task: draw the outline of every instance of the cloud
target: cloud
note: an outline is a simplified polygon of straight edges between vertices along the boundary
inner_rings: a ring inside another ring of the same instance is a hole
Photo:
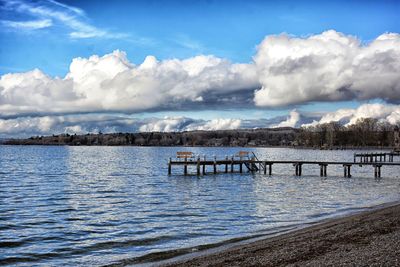
[[[241,121],[237,119],[225,119],[203,120],[181,117],[147,118],[140,119],[127,115],[84,114],[77,115],[44,116],[40,117],[22,117],[10,119],[0,119],[0,138],[5,137],[28,137],[38,135],[47,135],[64,133],[75,134],[97,133],[100,132],[106,133],[125,132],[167,132],[197,130],[213,130],[238,129],[241,125]]]
[[[42,20],[22,21],[16,21],[2,20],[1,23],[3,26],[17,29],[22,30],[33,30],[46,28],[52,26],[52,21],[49,19],[40,19]]]
[[[5,10],[8,10],[12,13],[17,12],[24,15],[37,17],[39,19],[35,21],[3,21],[2,25],[13,28],[23,28],[27,30],[35,30],[51,26],[56,23],[64,26],[69,29],[69,37],[73,39],[94,38],[109,38],[113,39],[128,38],[128,34],[114,32],[94,26],[89,23],[85,13],[82,9],[64,4],[53,0],[33,2],[27,1],[10,0],[6,1],[3,1]]]
[[[323,33],[305,38],[292,37],[286,34],[267,36],[258,47],[258,51],[254,58],[254,62],[257,67],[259,80],[262,85],[261,89],[255,91],[254,101],[257,106],[272,107],[306,103],[313,101],[332,101],[356,99],[361,100],[379,98],[391,102],[398,102],[400,98],[400,35],[395,33],[385,33],[366,45],[362,45],[361,41],[355,37],[337,32],[332,29]]]
[[[295,110],[292,110],[286,120],[281,122],[275,126],[273,126],[274,128],[281,127],[296,127],[298,122],[300,121],[300,113]]]
[[[257,87],[256,71],[250,64],[233,64],[226,60],[212,56],[198,56],[182,60],[173,59],[161,61],[152,56],[148,56],[143,63],[137,66],[129,62],[125,53],[118,50],[101,57],[95,55],[88,58],[74,58],[70,66],[70,70],[64,78],[52,78],[37,69],[24,73],[14,73],[1,76],[0,83],[0,113],[4,116],[13,116],[21,114],[40,114],[96,112],[116,111],[129,112],[163,109],[177,109],[190,106],[193,108],[211,103],[221,103],[225,106],[230,105],[235,105],[235,101],[241,100],[243,89]],[[251,93],[252,89],[246,91]]]
[[[65,133],[73,134],[98,133],[99,131],[106,132],[133,132],[137,131],[140,125],[144,123],[144,122],[134,118],[100,114],[81,114],[77,115],[48,116],[36,117],[20,117],[12,119],[0,119],[0,137],[28,137],[36,135],[47,135]]]
[[[151,121],[141,126],[140,125],[139,131],[144,132],[166,132],[181,131],[185,129],[190,124],[195,122],[195,120],[189,118],[183,117],[166,117],[162,119],[156,119],[158,118],[151,119]]]
[[[207,121],[201,120],[195,120],[190,118],[184,117],[166,117],[162,119],[153,118],[153,120],[141,126],[139,129],[142,132],[166,132],[183,131],[187,131],[204,130],[202,131],[220,130],[237,129],[241,128],[241,120],[237,119],[227,119],[219,118]]]
[[[328,113],[322,116],[320,120],[309,124],[304,124],[301,126],[309,126],[326,123],[333,122],[339,122],[346,125],[351,125],[356,123],[358,119],[365,118],[372,118],[377,119],[383,122],[387,122],[394,125],[400,123],[400,105],[376,104],[364,104],[355,109],[340,109],[336,111]]]
[[[71,11],[76,14],[81,16],[85,16],[86,15],[84,11],[85,10],[83,10],[79,8],[67,5],[53,0],[46,0],[49,2],[57,6],[59,6],[70,11]]]
[[[191,131],[196,130],[210,131],[217,130],[228,130],[237,129],[241,127],[241,120],[239,119],[230,119],[216,118],[218,119],[213,119],[202,124],[193,125],[189,125],[185,130]]]

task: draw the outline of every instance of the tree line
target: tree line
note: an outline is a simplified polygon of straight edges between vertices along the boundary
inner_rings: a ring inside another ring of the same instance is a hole
[[[352,125],[344,126],[337,122],[333,122],[306,127],[296,128],[285,127],[281,128],[240,129],[234,130],[202,131],[174,132],[157,132],[92,134],[90,133],[81,135],[73,134],[63,134],[48,136],[35,136],[25,139],[10,139],[3,142],[4,144],[17,145],[73,145],[77,146],[81,145],[86,146],[102,145],[109,146],[125,145],[138,146],[208,146],[257,147],[280,146],[322,148],[330,149],[339,148],[370,147],[393,147],[395,142],[394,137],[394,132],[398,131],[400,125],[393,125],[370,118],[360,119]]]
[[[394,125],[371,118],[361,118],[356,121],[356,123],[346,126],[344,126],[337,122],[333,122],[315,125],[316,126],[301,127],[296,138],[297,145],[308,147],[321,147],[325,148],[344,147],[390,147],[394,145],[394,132],[399,130],[399,125]]]

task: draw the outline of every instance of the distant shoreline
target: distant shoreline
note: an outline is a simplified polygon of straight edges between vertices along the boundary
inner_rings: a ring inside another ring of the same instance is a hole
[[[171,147],[194,148],[234,148],[243,149],[250,148],[248,149],[257,148],[287,148],[303,150],[301,149],[324,150],[387,150],[392,151],[394,147],[374,147],[376,146],[368,147],[343,147],[321,148],[317,147],[295,146],[196,146],[176,145],[172,146],[172,145],[163,146],[159,145],[79,145],[57,144],[17,144],[1,143],[0,141],[0,146],[45,146],[52,147],[50,146],[58,147],[62,146],[73,147]]]
[[[280,235],[248,243],[235,245],[226,249],[206,251],[197,254],[187,255],[157,263],[158,265],[167,266],[262,266],[309,265],[315,266],[328,265],[332,266],[339,265],[374,265],[396,266],[400,260],[399,252],[400,246],[400,202],[395,202],[372,207],[365,211],[343,217],[325,220],[315,225]]]
[[[391,149],[394,147],[393,142],[393,133],[381,132],[368,132],[367,137],[355,137],[356,133],[350,132],[347,134],[344,132],[314,132],[296,128],[284,127],[282,128],[271,128],[249,129],[204,131],[172,132],[157,132],[90,134],[75,135],[63,134],[48,136],[35,136],[23,139],[12,138],[0,140],[0,144],[7,145],[32,145],[85,146],[138,146],[161,147],[246,147],[250,148],[265,147],[273,148],[278,147],[288,148],[309,149],[343,150],[348,149]],[[350,134],[354,137],[349,138]],[[370,141],[363,140],[366,138]]]

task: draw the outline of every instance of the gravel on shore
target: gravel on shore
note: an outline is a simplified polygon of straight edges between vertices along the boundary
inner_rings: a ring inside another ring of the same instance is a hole
[[[400,203],[342,218],[333,219],[317,225],[278,236],[247,244],[235,246],[229,249],[181,261],[169,263],[163,266],[400,266]]]

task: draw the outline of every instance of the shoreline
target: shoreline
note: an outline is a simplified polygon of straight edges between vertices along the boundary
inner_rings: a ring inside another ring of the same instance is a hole
[[[234,243],[183,255],[157,262],[147,263],[156,266],[268,266],[287,265],[302,266],[307,265],[311,266],[322,265],[371,265],[376,264],[390,266],[400,265],[400,254],[396,253],[400,250],[400,201],[396,201],[366,208],[361,211],[323,220],[309,226],[300,227],[281,234],[248,239]]]

